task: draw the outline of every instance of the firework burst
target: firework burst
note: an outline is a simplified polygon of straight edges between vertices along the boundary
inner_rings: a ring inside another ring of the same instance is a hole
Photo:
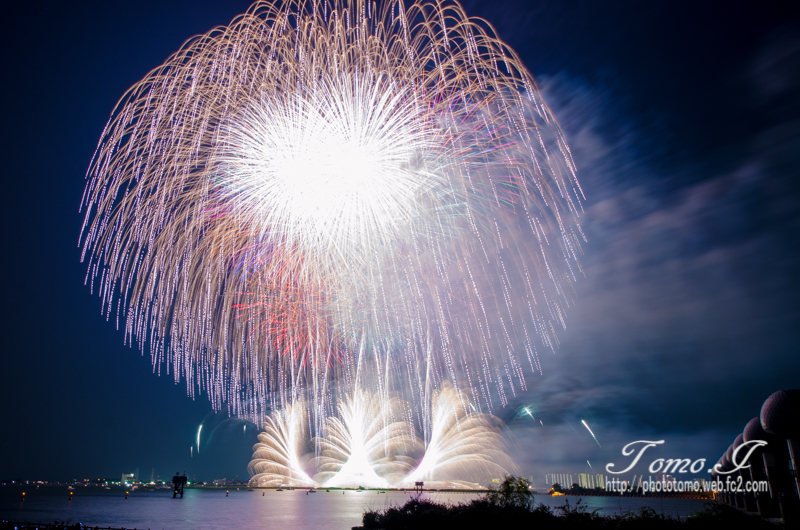
[[[279,418],[267,419],[269,409],[291,413],[294,402],[309,412],[309,438],[355,427],[345,419],[359,392],[370,392],[384,401],[397,392],[411,405],[402,421],[425,431],[424,439],[436,446],[427,431],[435,394],[449,381],[479,412],[507,402],[507,394],[525,388],[525,372],[540,371],[538,351],[554,348],[570,304],[582,237],[577,220],[583,198],[567,146],[529,71],[485,21],[468,18],[458,3],[287,0],[257,4],[229,24],[192,39],[121,97],[105,129],[87,175],[81,245],[91,288],[101,294],[104,314],[124,328],[126,340],[150,351],[153,365],[186,380],[190,394],[206,391],[216,409],[227,403],[231,412],[254,419],[287,446],[295,443]],[[297,475],[294,461],[280,464]],[[343,424],[329,427],[331,417]]]

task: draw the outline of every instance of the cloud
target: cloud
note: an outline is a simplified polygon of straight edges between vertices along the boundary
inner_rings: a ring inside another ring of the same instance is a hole
[[[768,115],[775,104],[788,111],[766,123],[742,142],[727,146],[724,165],[715,154],[689,162],[662,156],[676,139],[660,145],[661,123],[642,123],[620,111],[611,89],[591,87],[564,74],[540,80],[544,95],[565,130],[588,198],[581,224],[588,238],[582,263],[587,277],[577,282],[578,296],[555,356],[543,358],[544,376],[532,378],[528,394],[515,404],[537,408],[552,421],[538,426],[519,423],[509,411],[505,416],[525,448],[519,456],[532,470],[550,466],[548,472],[567,472],[552,466],[586,467],[585,460],[614,458],[625,443],[650,437],[665,439],[680,457],[713,459],[712,464],[773,390],[798,384],[791,374],[800,373],[800,360],[795,354],[798,338],[798,235],[800,227],[797,175],[800,168],[800,113],[782,98],[800,88],[797,76],[786,71],[800,58],[799,40],[783,36],[768,42],[749,70],[755,88],[749,96]],[[592,426],[607,449],[598,448],[579,421],[592,413]]]

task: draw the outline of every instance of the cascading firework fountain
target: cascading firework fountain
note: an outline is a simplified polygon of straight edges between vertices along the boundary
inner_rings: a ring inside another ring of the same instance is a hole
[[[315,460],[331,482],[343,471],[365,477],[377,466],[389,466],[379,481],[440,468],[446,460],[449,422],[478,418],[526,387],[525,374],[541,370],[537,352],[554,348],[571,300],[582,236],[577,220],[583,198],[564,137],[525,66],[485,21],[469,18],[457,2],[278,0],[257,3],[229,24],[192,39],[125,93],[112,113],[89,168],[83,201],[82,258],[88,263],[87,280],[103,299],[103,312],[124,328],[126,340],[150,351],[154,370],[170,369],[176,381],[185,378],[189,394],[206,391],[213,405],[265,425],[267,436],[294,452],[275,453],[266,473],[300,482],[314,480],[295,459],[298,444],[314,442]],[[434,402],[450,384],[460,405],[441,419]],[[385,448],[406,440],[427,452],[420,462]],[[382,426],[358,424],[374,412],[358,408],[367,394]],[[300,416],[307,418],[299,432],[292,426]]]
[[[433,397],[430,441],[426,443],[419,436],[412,425],[402,420],[404,403],[397,398],[385,400],[358,390],[339,404],[341,416],[328,418],[326,431],[316,445],[321,448],[322,456],[314,457],[314,448],[302,434],[305,428],[304,408],[291,405],[268,416],[265,430],[260,434],[249,469],[252,486],[412,488],[417,480],[436,488],[476,489],[490,477],[500,477],[517,470],[505,451],[506,443],[500,421],[492,415],[468,411],[465,395],[446,383]]]

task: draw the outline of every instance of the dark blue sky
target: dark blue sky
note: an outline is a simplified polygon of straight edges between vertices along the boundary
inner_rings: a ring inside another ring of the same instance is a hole
[[[529,392],[514,403],[531,406],[545,427],[518,417],[513,406],[497,412],[512,425],[518,442],[518,459],[525,474],[582,470],[586,458],[598,469],[615,459],[624,443],[653,436],[666,439],[670,455],[715,460],[774,389],[800,387],[798,284],[800,209],[800,25],[788,2],[542,2],[513,0],[465,1],[467,13],[487,19],[526,62],[568,135],[587,196],[585,266],[587,278],[578,282],[578,306],[571,311],[559,351],[543,360],[544,375],[529,378]],[[123,335],[100,315],[100,300],[88,294],[76,244],[82,220],[77,210],[87,166],[110,111],[123,92],[195,34],[226,23],[249,7],[247,2],[87,2],[77,6],[41,2],[7,12],[3,41],[3,262],[2,333],[0,479],[116,477],[137,467],[146,478],[152,468],[162,477],[181,469],[200,479],[244,477],[256,429],[212,414],[206,398],[188,399],[184,383],[153,375],[149,359],[122,345]],[[204,437],[200,456],[188,457],[199,424],[205,420]],[[603,447],[598,447],[579,422],[588,420]]]

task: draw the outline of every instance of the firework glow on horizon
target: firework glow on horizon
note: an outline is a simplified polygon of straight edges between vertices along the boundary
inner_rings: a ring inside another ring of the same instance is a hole
[[[229,24],[193,38],[126,92],[115,107],[90,165],[81,208],[85,216],[80,243],[91,290],[100,294],[104,316],[123,328],[126,342],[150,352],[153,368],[186,380],[189,395],[206,392],[213,405],[264,426],[266,440],[254,453],[263,479],[303,484],[363,481],[381,486],[421,476],[431,480],[480,468],[510,468],[502,455],[488,449],[498,434],[489,412],[526,388],[526,374],[541,372],[540,352],[555,350],[581,269],[578,260],[583,235],[578,224],[583,198],[567,143],[526,67],[486,21],[469,18],[457,2],[275,0],[257,3]],[[313,440],[313,464],[301,460]]]

